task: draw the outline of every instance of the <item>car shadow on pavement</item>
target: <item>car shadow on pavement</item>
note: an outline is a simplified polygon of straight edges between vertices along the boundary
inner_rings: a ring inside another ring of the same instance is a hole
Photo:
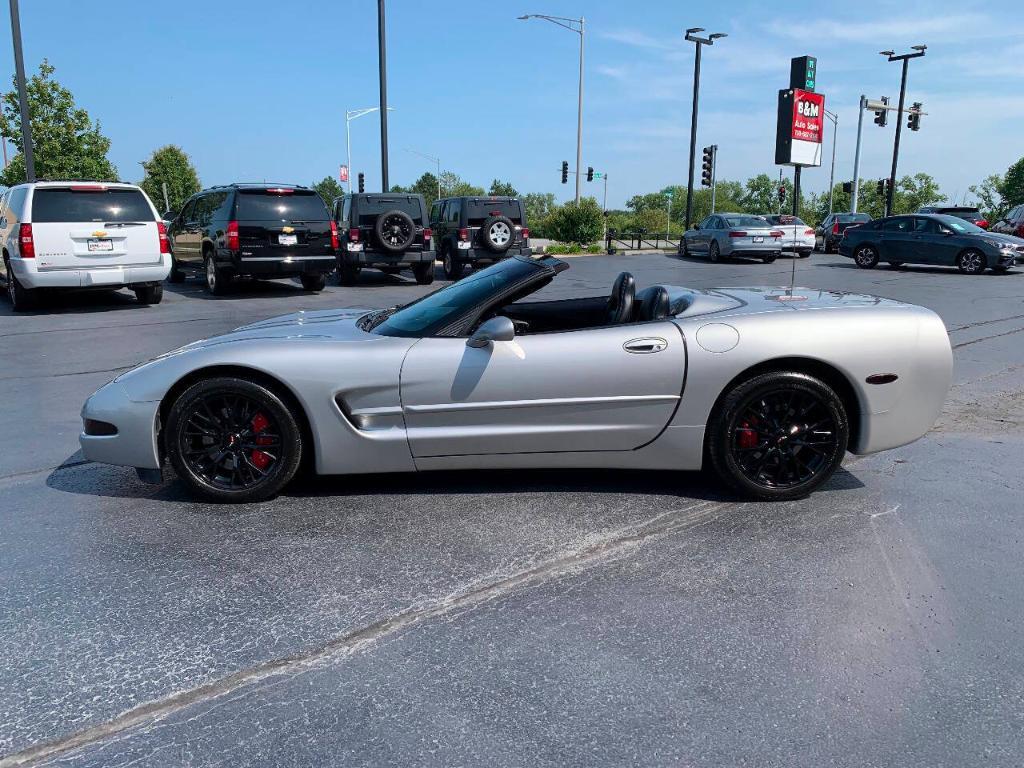
[[[407,495],[444,497],[454,495],[490,495],[599,493],[617,495],[674,497],[714,501],[734,502],[744,500],[707,473],[696,471],[689,472],[591,469],[505,469],[499,470],[439,471],[384,474],[319,476],[302,471],[275,500]],[[60,492],[111,498],[145,499],[190,505],[203,504],[179,482],[170,468],[165,466],[165,480],[160,486],[140,482],[132,469],[88,462],[75,462],[76,454],[46,476],[47,487]],[[863,482],[841,467],[822,490],[837,491],[863,488]],[[227,509],[254,505],[210,504]]]
[[[132,293],[126,290],[64,290],[49,292],[42,290],[38,296],[38,304],[31,310],[15,313],[8,301],[0,299],[0,316],[19,316],[26,317],[48,315],[94,313],[123,310],[156,310],[157,307],[140,304]]]
[[[881,263],[876,267],[863,272],[882,272],[947,275],[961,275],[957,267],[951,266],[903,265],[896,267]],[[862,270],[852,260],[848,262],[838,262],[820,263],[815,266],[851,270]],[[1007,272],[995,272],[988,270],[983,274],[989,276],[1006,277],[1018,275],[1024,275],[1024,270],[1012,267]],[[964,275],[964,277],[971,277],[971,275]]]

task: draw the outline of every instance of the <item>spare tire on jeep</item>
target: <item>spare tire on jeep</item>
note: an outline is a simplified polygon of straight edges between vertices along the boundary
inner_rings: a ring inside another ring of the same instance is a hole
[[[495,253],[503,253],[511,247],[514,237],[514,225],[510,218],[503,215],[493,215],[485,219],[480,230],[480,240],[485,248]]]
[[[376,237],[381,247],[385,250],[397,253],[405,250],[413,243],[416,233],[416,226],[409,214],[401,210],[395,209],[386,212],[377,217],[374,227]]]

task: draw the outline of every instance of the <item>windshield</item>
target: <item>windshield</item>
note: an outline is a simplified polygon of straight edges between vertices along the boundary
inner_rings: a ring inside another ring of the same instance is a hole
[[[950,215],[938,215],[934,217],[942,224],[959,233],[985,233],[986,230],[960,218]]]
[[[390,336],[414,337],[429,336],[452,323],[466,312],[479,305],[536,275],[540,266],[524,258],[509,258],[453,284],[443,288],[397,310],[373,329],[374,333]]]
[[[725,216],[724,219],[729,227],[759,228],[767,228],[769,225],[766,219],[756,216]]]

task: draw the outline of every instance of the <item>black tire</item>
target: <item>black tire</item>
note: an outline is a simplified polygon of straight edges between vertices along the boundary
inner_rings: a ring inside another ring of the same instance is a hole
[[[965,274],[975,275],[983,273],[987,267],[987,259],[984,253],[977,249],[972,248],[964,251],[957,257],[957,265],[960,271]]]
[[[207,288],[211,294],[218,296],[226,294],[230,287],[232,280],[232,276],[223,269],[217,266],[212,251],[207,251],[204,255],[204,271]]]
[[[35,290],[26,288],[20,284],[12,270],[9,260],[5,260],[7,280],[7,294],[13,310],[17,312],[27,311],[35,308],[38,304],[38,295]]]
[[[318,292],[322,291],[326,285],[326,276],[322,273],[317,273],[313,274],[301,274],[300,279],[302,287],[305,291]]]
[[[510,248],[515,236],[515,228],[512,220],[503,215],[493,215],[485,219],[480,229],[479,238],[483,246],[488,250],[494,253],[504,253]]]
[[[775,262],[779,254],[773,253],[762,257],[763,263],[768,264]]]
[[[683,258],[688,258],[690,254],[689,253],[687,242],[685,238],[681,238],[679,246],[678,255]]]
[[[303,448],[302,433],[292,409],[274,392],[261,384],[235,377],[219,377],[201,381],[188,388],[173,403],[167,418],[164,438],[167,455],[179,478],[193,492],[213,501],[241,503],[260,501],[274,496],[293,478],[301,463]]]
[[[848,417],[840,399],[828,385],[812,376],[795,372],[769,372],[740,383],[715,406],[708,428],[707,455],[715,472],[728,485],[747,498],[781,501],[805,497],[826,482],[840,465],[846,451],[849,437]]]
[[[183,283],[186,279],[186,273],[180,269],[177,264],[172,254],[171,261],[171,269],[168,275],[167,281],[171,283]]]
[[[714,263],[719,262],[721,257],[720,254],[720,248],[716,242],[712,241],[709,247],[709,260]]]
[[[873,245],[865,244],[855,248],[853,252],[853,258],[856,265],[863,269],[872,269],[876,267],[879,261],[879,257],[877,249]]]
[[[837,252],[837,247],[838,246],[826,239],[824,242],[824,252],[827,254],[832,254]]]
[[[396,209],[385,212],[378,216],[374,224],[374,233],[379,244],[384,250],[393,253],[399,253],[404,251],[412,244],[416,234],[416,226],[411,217],[403,211]]]
[[[158,284],[147,286],[140,286],[133,288],[133,290],[139,303],[145,305],[155,305],[161,303],[163,296],[163,284]]]
[[[466,264],[453,257],[451,247],[445,250],[443,261],[443,269],[446,279],[450,281],[458,281],[463,275]]]
[[[429,285],[433,283],[435,278],[435,266],[433,261],[415,263],[412,267],[412,271],[417,284],[422,285]]]
[[[338,284],[342,286],[351,287],[356,285],[362,270],[361,265],[353,264],[340,263],[338,267]]]

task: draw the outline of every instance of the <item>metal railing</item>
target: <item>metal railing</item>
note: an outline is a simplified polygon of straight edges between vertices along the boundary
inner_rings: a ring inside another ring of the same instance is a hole
[[[651,233],[641,229],[630,231],[619,232],[613,229],[609,229],[606,235],[606,250],[611,253],[617,250],[678,250],[681,235],[667,232],[657,233]]]

